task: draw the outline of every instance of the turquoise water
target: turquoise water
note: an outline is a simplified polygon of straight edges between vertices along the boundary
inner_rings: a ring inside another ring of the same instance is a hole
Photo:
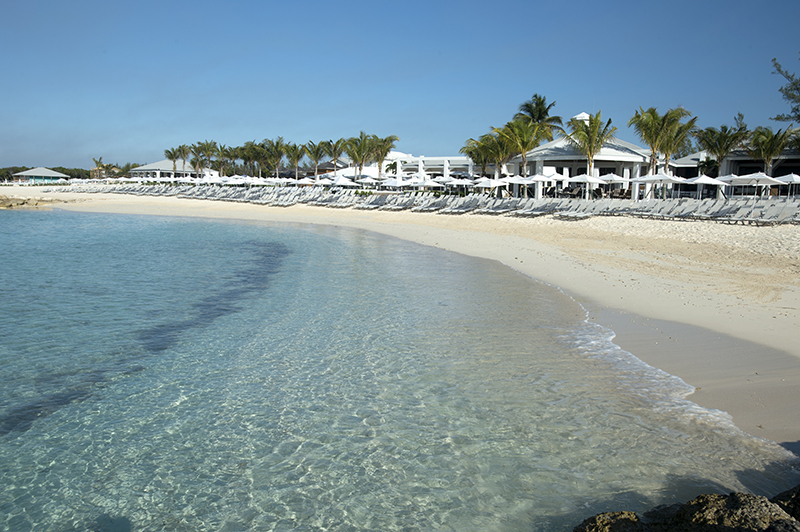
[[[0,530],[265,530],[411,530],[494,531],[569,530],[587,516],[609,509],[643,510],[657,504],[684,501],[701,492],[742,490],[771,495],[800,482],[796,464],[781,447],[740,433],[723,413],[702,409],[683,398],[690,389],[678,379],[649,367],[610,343],[611,331],[585,321],[585,312],[565,295],[497,264],[362,232],[328,227],[253,224],[176,218],[68,213],[57,211],[0,212]]]

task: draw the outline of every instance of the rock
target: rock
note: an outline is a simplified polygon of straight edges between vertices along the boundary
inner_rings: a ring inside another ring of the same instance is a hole
[[[778,505],[791,516],[795,519],[800,519],[800,486],[781,493],[769,500]]]
[[[635,513],[627,511],[621,512],[612,512],[602,513],[585,520],[581,524],[574,528],[574,532],[637,532],[646,530]]]
[[[724,530],[728,529],[743,530],[766,530],[773,523],[784,520],[792,521],[792,517],[777,505],[771,502],[765,497],[741,493],[733,493],[729,495],[713,494],[700,496],[682,506],[667,523],[675,525],[696,525],[713,526],[707,530]]]
[[[47,198],[42,198],[34,197],[22,198],[14,196],[9,197],[7,196],[0,196],[0,209],[10,209],[22,207],[33,207],[46,206],[56,202],[57,201]]]
[[[641,516],[629,511],[602,513],[586,520],[573,529],[577,532],[710,532],[759,531],[782,532],[800,532],[800,523],[795,518],[795,514],[800,511],[800,486],[777,496],[771,501],[764,497],[742,493],[701,495],[685,504],[656,507]]]

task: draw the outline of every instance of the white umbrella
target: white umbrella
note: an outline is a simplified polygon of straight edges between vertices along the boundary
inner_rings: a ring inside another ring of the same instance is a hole
[[[783,185],[784,183],[761,172],[757,172],[752,174],[740,176],[732,175],[719,178],[720,180],[732,185],[747,186],[747,185],[759,187],[760,186]]]
[[[418,188],[443,188],[446,186],[445,185],[429,179],[421,183],[414,184],[413,186],[417,187]]]
[[[758,172],[752,174],[740,176],[732,175],[719,178],[722,181],[732,185],[780,185],[785,183],[769,176],[762,172]]]
[[[658,184],[664,185],[667,184],[677,184],[684,183],[686,179],[679,178],[661,172],[656,174],[650,174],[629,180],[631,183]],[[662,191],[662,198],[666,193],[666,186]]]
[[[793,173],[775,178],[785,184],[789,184],[789,194],[790,196],[794,185],[796,191],[796,185],[800,184],[800,176]]]
[[[588,184],[607,184],[603,179],[585,174],[582,174],[566,180],[564,182],[571,183],[585,183],[588,185],[584,189],[584,199],[589,199],[589,189]]]
[[[348,186],[357,187],[358,185],[348,178],[343,176],[339,176],[336,180],[332,182],[331,186]]]
[[[499,179],[494,179],[484,178],[474,185],[477,188],[495,188],[508,185],[506,181]]]
[[[698,199],[701,199],[701,187],[705,185],[717,186],[717,195],[718,199],[722,194],[722,190],[721,187],[728,186],[728,183],[715,178],[710,177],[705,175],[701,175],[696,177],[688,179],[684,182],[687,184],[698,185]]]

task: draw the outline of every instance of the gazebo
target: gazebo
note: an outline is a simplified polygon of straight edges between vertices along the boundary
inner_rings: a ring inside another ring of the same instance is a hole
[[[27,181],[33,183],[40,182],[44,183],[57,181],[62,179],[67,180],[69,176],[53,170],[43,167],[39,167],[13,174],[13,176],[21,179],[27,177]]]

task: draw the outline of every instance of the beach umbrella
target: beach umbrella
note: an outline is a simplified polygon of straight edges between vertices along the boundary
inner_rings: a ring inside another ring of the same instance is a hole
[[[775,185],[783,185],[784,183],[761,172],[756,172],[756,173],[740,176],[732,175],[719,178],[722,181],[734,186],[750,186],[763,187]]]
[[[381,183],[382,181],[376,179],[370,176],[366,176],[356,180],[357,183],[365,184],[370,185]]]
[[[701,191],[703,186],[708,185],[717,187],[717,196],[718,198],[723,195],[721,187],[728,186],[728,183],[705,175],[701,175],[696,177],[688,179],[684,182],[687,184],[698,185],[698,199],[702,199]]]
[[[793,173],[775,178],[785,184],[789,184],[789,195],[793,195],[791,194],[793,187],[796,192],[796,187],[800,182],[800,176]]]
[[[650,174],[629,180],[631,183],[658,184],[662,185],[671,184],[676,184],[685,183],[684,179],[669,175],[662,172],[655,174]],[[662,190],[662,199],[666,194],[666,186]]]
[[[606,184],[606,181],[598,177],[592,176],[586,174],[582,174],[565,180],[566,183],[583,183],[587,186],[584,187],[584,199],[589,199],[589,184],[598,185],[602,184]]]
[[[474,186],[477,188],[495,188],[507,185],[507,182],[500,179],[483,178],[477,182]]]

